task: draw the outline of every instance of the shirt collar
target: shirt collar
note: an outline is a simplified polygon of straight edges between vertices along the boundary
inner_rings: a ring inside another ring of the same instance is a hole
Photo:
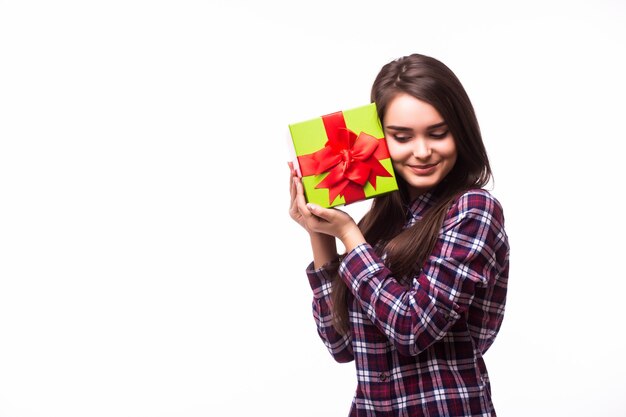
[[[421,219],[426,211],[431,207],[436,204],[445,192],[443,186],[438,186],[430,190],[425,193],[420,195],[413,200],[407,207],[409,212],[410,217],[409,222],[412,223],[416,221]]]
[[[410,203],[408,207],[411,217],[416,218],[421,218],[424,212],[435,203],[435,194],[431,191],[429,191],[420,195],[414,200]]]

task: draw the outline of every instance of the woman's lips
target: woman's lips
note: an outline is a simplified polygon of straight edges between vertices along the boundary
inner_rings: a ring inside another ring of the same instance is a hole
[[[423,165],[408,165],[411,171],[417,175],[419,175],[423,176],[432,174],[436,169],[437,164],[425,164]]]

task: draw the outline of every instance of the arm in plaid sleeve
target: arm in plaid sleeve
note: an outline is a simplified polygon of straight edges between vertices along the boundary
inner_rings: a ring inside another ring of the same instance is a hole
[[[331,271],[324,267],[315,270],[312,262],[307,269],[307,274],[313,293],[313,315],[317,328],[318,333],[322,340],[333,357],[337,362],[344,363],[354,360],[350,334],[342,335],[337,332],[332,322],[331,299],[331,292],[332,284]]]
[[[445,336],[448,330],[469,308],[477,293],[486,299],[476,300],[476,304],[491,314],[485,314],[487,331],[494,337],[502,320],[508,270],[508,243],[503,226],[504,220],[501,206],[488,192],[480,190],[465,193],[449,211],[434,250],[410,288],[400,285],[369,244],[359,245],[346,256],[340,267],[340,275],[347,284],[372,322],[387,336],[401,354],[415,356]]]

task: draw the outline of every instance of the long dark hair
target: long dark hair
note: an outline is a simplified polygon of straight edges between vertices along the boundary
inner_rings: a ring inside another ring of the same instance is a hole
[[[483,188],[492,177],[489,161],[473,106],[464,88],[454,73],[443,63],[431,57],[418,54],[413,54],[392,61],[382,67],[373,84],[371,92],[371,100],[376,103],[380,119],[384,127],[384,118],[388,105],[398,94],[406,93],[433,106],[444,119],[454,139],[457,150],[457,160],[452,170],[437,187],[437,200],[417,223],[410,227],[403,229],[407,220],[409,200],[408,184],[398,175],[399,192],[387,194],[373,199],[370,209],[359,222],[359,226],[368,243],[381,246],[386,256],[385,263],[397,278],[409,277],[420,269],[434,248],[444,219],[453,201],[462,193],[473,188]],[[348,331],[347,286],[337,277],[333,283],[332,298],[334,326],[344,334]]]

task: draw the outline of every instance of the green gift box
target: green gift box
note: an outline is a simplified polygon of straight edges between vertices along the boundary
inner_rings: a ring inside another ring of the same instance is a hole
[[[309,120],[291,124],[289,128],[296,156],[296,166],[301,176],[307,201],[327,208],[352,203],[388,193],[398,189],[397,183],[381,125],[374,103],[359,107],[329,114]]]

